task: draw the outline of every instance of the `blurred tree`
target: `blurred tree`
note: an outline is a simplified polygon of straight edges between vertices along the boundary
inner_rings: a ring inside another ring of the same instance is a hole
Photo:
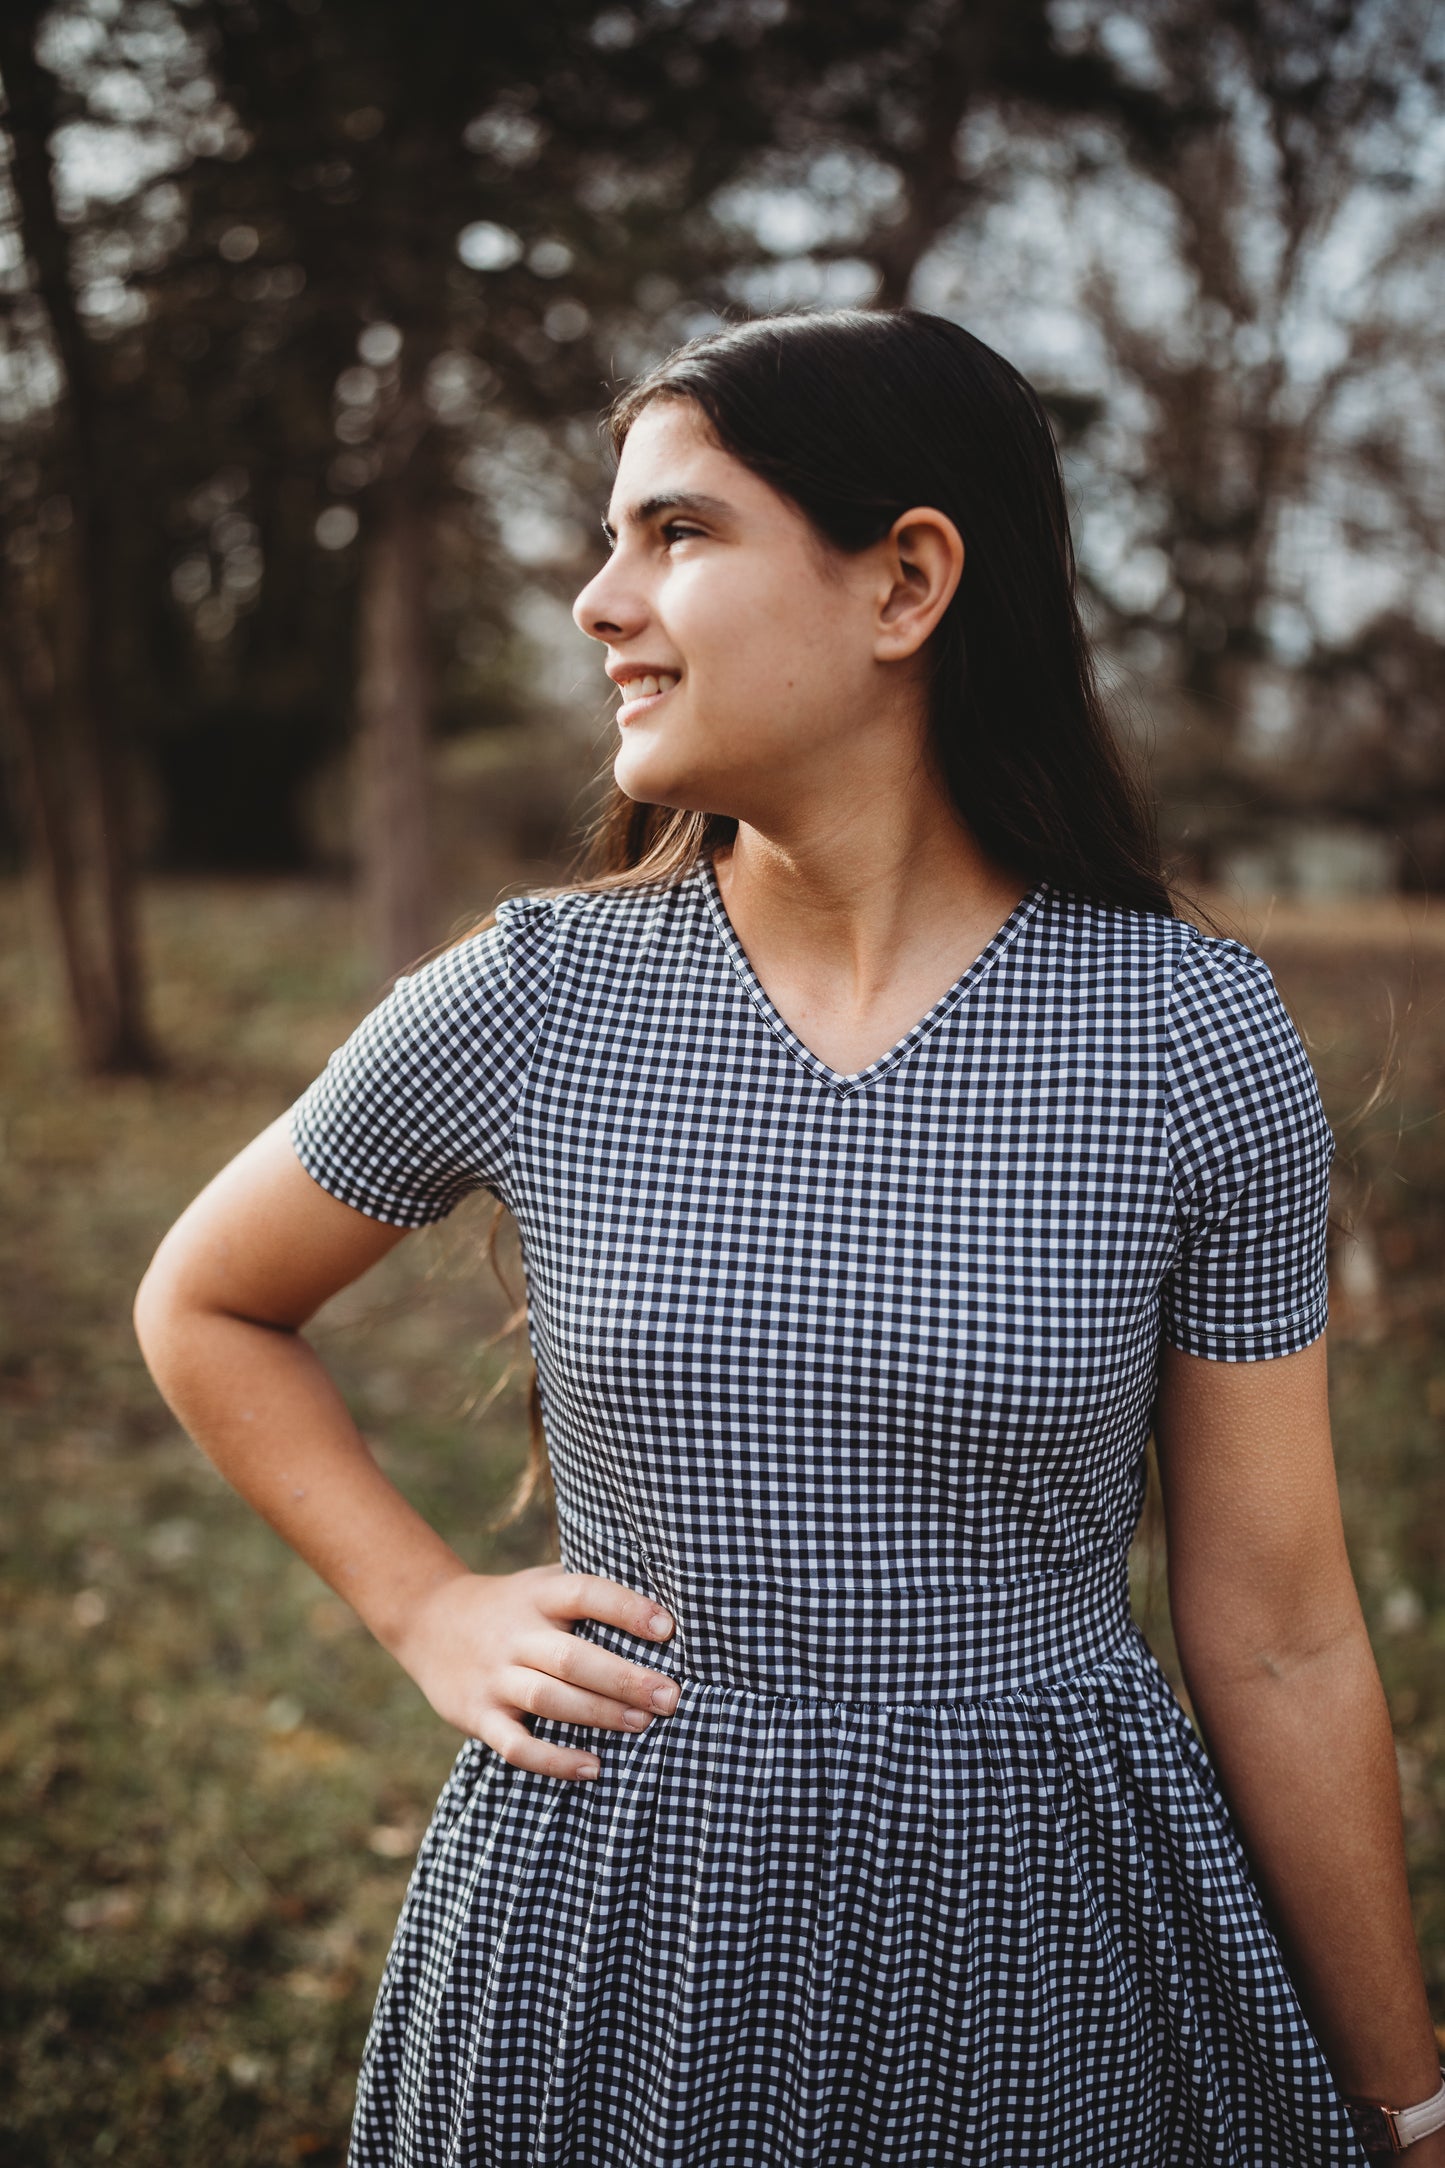
[[[143,1071],[155,1064],[144,1012],[136,923],[135,860],[128,795],[128,747],[116,693],[117,538],[114,525],[121,485],[112,457],[107,386],[82,323],[70,245],[57,208],[50,146],[60,111],[59,85],[36,51],[44,0],[16,0],[0,13],[0,75],[20,236],[34,295],[45,315],[59,380],[57,418],[49,458],[50,519],[65,539],[54,555],[54,586],[48,594],[10,575],[0,593],[5,605],[7,707],[19,736],[38,851],[53,902],[81,1059],[96,1073]],[[40,640],[40,624],[50,620],[49,649]]]
[[[1438,409],[1427,464],[1419,461],[1431,370],[1439,367],[1442,200],[1436,157],[1445,75],[1438,14],[1429,0],[1260,0],[1201,8],[1179,0],[1129,10],[1126,41],[1111,10],[1089,11],[1087,38],[1110,36],[1155,98],[1155,118],[1122,106],[1118,117],[1131,175],[1121,193],[1136,206],[1138,253],[1094,240],[1084,292],[1090,319],[1104,337],[1119,390],[1135,402],[1141,511],[1134,547],[1162,569],[1154,600],[1143,605],[1095,581],[1116,628],[1163,648],[1177,729],[1166,737],[1161,780],[1175,798],[1215,797],[1215,829],[1228,833],[1227,804],[1277,810],[1306,801],[1369,815],[1383,809],[1337,759],[1329,776],[1303,754],[1311,733],[1305,702],[1339,677],[1327,659],[1338,640],[1339,595],[1319,578],[1331,527],[1339,564],[1351,540],[1339,507],[1377,499],[1388,472],[1388,553],[1403,594],[1445,542]],[[1445,728],[1434,761],[1445,786]],[[1099,146],[1083,145],[1084,156],[1099,170]]]
[[[1402,610],[1387,609],[1372,616],[1353,635],[1316,650],[1301,673],[1306,770],[1332,799],[1343,799],[1358,817],[1399,838],[1403,854],[1402,879],[1405,886],[1432,890],[1445,884],[1445,718],[1441,708],[1445,683],[1445,638]]]

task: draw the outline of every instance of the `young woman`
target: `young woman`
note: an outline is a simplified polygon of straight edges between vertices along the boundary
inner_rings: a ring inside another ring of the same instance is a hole
[[[1332,1138],[1304,1048],[1258,955],[1175,916],[1142,806],[1108,739],[1076,610],[1065,500],[1045,412],[1013,368],[953,323],[907,310],[787,315],[734,325],[675,352],[614,408],[610,555],[574,605],[621,690],[616,786],[599,878],[502,904],[492,924],[400,980],[293,1108],[218,1175],[165,1238],[137,1299],[142,1345],[166,1399],[227,1477],[356,1610],[465,1742],[423,1843],[382,1985],[359,2084],[352,2168],[903,2168],[1346,2164],[1403,2135],[1422,2168],[1445,2161],[1438,2057],[1410,1922],[1391,1731],[1342,1540],[1327,1410],[1325,1228]],[[512,1575],[476,1575],[383,1478],[299,1327],[402,1237],[481,1186],[510,1206],[521,1232],[562,1559]],[[1129,1617],[1126,1564],[1153,1426],[1163,1475],[1173,1620],[1203,1745]]]

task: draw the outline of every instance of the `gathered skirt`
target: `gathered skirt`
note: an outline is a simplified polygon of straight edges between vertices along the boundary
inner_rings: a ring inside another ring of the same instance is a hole
[[[678,1709],[635,1736],[538,1718],[536,1735],[600,1748],[602,1775],[588,1783],[517,1770],[476,1739],[464,1744],[423,1841],[385,1972],[359,2083],[349,2168],[1018,2168],[1097,2162],[1137,2168],[1353,2168],[1365,2159],[1297,2000],[1208,1758],[1147,1644],[1130,1623],[1108,1654],[1050,1681],[949,1702],[847,1703],[684,1678]]]

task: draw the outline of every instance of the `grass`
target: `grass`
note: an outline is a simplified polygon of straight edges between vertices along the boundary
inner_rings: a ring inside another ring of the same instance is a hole
[[[33,902],[14,889],[0,895],[0,1047],[5,1111],[0,1166],[0,1401],[8,1447],[0,1556],[0,1639],[9,1687],[0,1721],[0,2057],[0,2154],[16,2168],[119,2159],[129,2168],[341,2162],[364,2029],[416,1842],[457,1745],[399,1670],[180,1436],[145,1375],[129,1327],[130,1296],[157,1238],[211,1173],[290,1102],[377,993],[354,960],[347,898],[327,886],[197,883],[154,889],[145,904],[159,1031],[172,1063],[160,1079],[90,1086],[73,1077]],[[1445,945],[1398,914],[1281,915],[1255,935],[1310,1043],[1340,1145],[1331,1337],[1331,1397],[1352,1555],[1397,1727],[1418,1919],[1438,2015],[1445,2015],[1445,1483],[1441,1257],[1445,1213]],[[438,1230],[405,1243],[322,1315],[314,1336],[397,1482],[479,1568],[504,1570],[555,1554],[545,1514],[487,1532],[526,1457],[521,1377],[499,1392],[510,1351],[487,1345],[504,1312],[479,1261],[490,1209],[475,1199]],[[1140,1541],[1137,1588],[1146,1628],[1171,1664],[1159,1559]],[[1370,1105],[1371,1080],[1389,1053],[1392,1018],[1403,1032],[1385,1097]]]
[[[11,1916],[0,1942],[0,2152],[9,2163],[242,2163],[341,2160],[364,2027],[416,1844],[457,1745],[403,1674],[181,1436],[142,1370],[129,1323],[130,1297],[158,1236],[213,1171],[288,1104],[375,995],[350,957],[348,905],[328,888],[165,888],[147,901],[160,1033],[172,1059],[164,1079],[88,1086],[72,1078],[22,898],[6,896],[0,1006],[7,1116],[0,1184],[0,1384],[8,1442],[0,1611],[9,1713],[0,1723],[0,1879]],[[526,1457],[520,1382],[477,1423],[465,1403],[497,1387],[510,1355],[485,1345],[506,1311],[478,1260],[491,1215],[474,1199],[440,1230],[405,1244],[316,1321],[315,1336],[389,1471],[478,1567],[501,1570],[551,1555],[544,1514],[486,1535]]]

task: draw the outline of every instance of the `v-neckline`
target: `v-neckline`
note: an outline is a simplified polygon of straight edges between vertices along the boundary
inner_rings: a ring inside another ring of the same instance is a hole
[[[862,1069],[848,1074],[836,1071],[811,1050],[784,1019],[760,982],[729,918],[710,852],[705,850],[698,856],[699,883],[716,933],[742,986],[769,1028],[807,1072],[840,1096],[848,1096],[869,1085],[907,1058],[983,978],[1039,906],[1050,884],[1042,878],[1016,905],[964,972],[895,1044]]]

